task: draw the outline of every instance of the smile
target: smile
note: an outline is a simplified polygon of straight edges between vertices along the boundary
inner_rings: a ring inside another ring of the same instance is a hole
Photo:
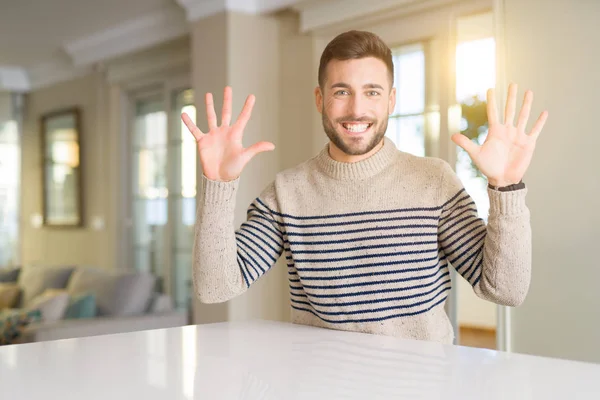
[[[374,124],[372,123],[368,123],[361,122],[357,123],[341,123],[342,126],[348,133],[353,134],[360,134],[365,132]]]

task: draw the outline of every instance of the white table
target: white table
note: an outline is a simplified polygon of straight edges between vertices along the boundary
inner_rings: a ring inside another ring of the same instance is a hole
[[[0,347],[0,399],[84,399],[88,400],[155,399],[388,399],[394,398],[451,399],[600,399],[600,365],[567,361],[425,342],[394,339],[390,337],[335,331],[281,323],[256,321],[195,326]]]

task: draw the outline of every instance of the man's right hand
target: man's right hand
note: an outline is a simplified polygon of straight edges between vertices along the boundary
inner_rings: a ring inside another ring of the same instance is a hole
[[[275,146],[269,142],[259,142],[245,149],[242,144],[243,132],[247,123],[250,118],[255,99],[253,95],[248,96],[241,113],[236,122],[230,126],[232,107],[232,92],[231,87],[226,87],[224,91],[224,100],[222,110],[221,125],[217,126],[217,119],[214,107],[212,94],[207,92],[205,100],[209,133],[203,133],[194,123],[186,113],[181,114],[182,119],[196,140],[203,172],[208,179],[216,181],[231,181],[238,178],[246,164],[258,153],[273,150]]]

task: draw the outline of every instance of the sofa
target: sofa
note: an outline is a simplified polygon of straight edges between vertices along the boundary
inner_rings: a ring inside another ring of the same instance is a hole
[[[60,339],[182,326],[188,324],[188,315],[186,311],[174,309],[172,299],[167,295],[155,292],[156,278],[151,274],[145,272],[130,270],[121,270],[109,271],[89,266],[25,266],[20,268],[0,269],[0,336],[2,344],[26,343]]]

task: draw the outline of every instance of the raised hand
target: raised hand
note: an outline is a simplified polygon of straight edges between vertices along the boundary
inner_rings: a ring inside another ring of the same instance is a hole
[[[203,172],[207,179],[218,181],[231,181],[238,178],[246,164],[258,153],[273,150],[274,144],[267,142],[259,142],[245,149],[242,144],[243,132],[247,123],[250,118],[255,99],[253,95],[248,96],[238,119],[234,124],[230,125],[232,109],[232,88],[227,86],[224,91],[224,99],[222,108],[221,125],[217,126],[217,119],[214,107],[212,94],[207,92],[205,100],[209,132],[205,134],[197,127],[186,113],[181,114],[182,119],[196,140]]]
[[[501,187],[519,183],[522,179],[531,162],[536,143],[548,116],[548,111],[543,111],[530,132],[526,134],[526,127],[530,112],[534,93],[528,90],[525,94],[523,104],[515,127],[514,121],[516,106],[517,84],[510,84],[508,91],[508,96],[505,110],[504,123],[499,123],[493,88],[488,90],[487,95],[488,134],[484,143],[480,146],[461,134],[452,135],[452,140],[466,151],[479,169],[487,178],[489,183],[493,186]]]

